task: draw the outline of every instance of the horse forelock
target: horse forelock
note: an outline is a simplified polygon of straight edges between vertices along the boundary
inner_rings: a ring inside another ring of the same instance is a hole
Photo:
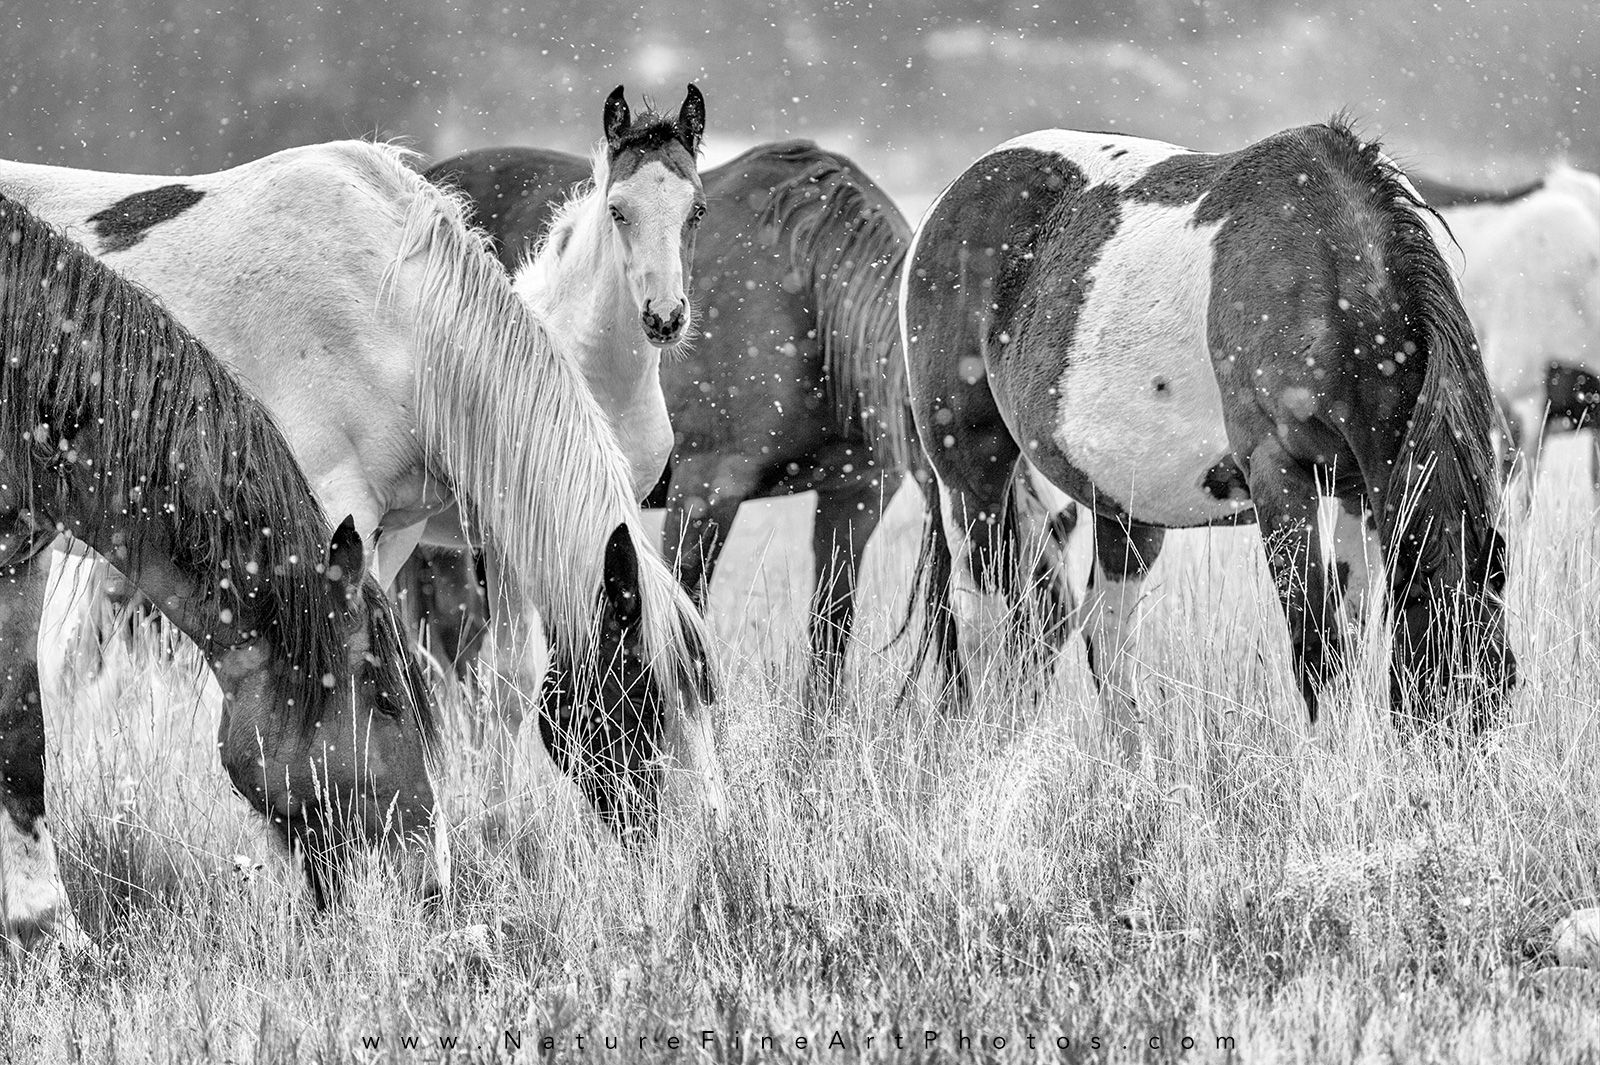
[[[533,310],[517,295],[484,236],[468,227],[464,194],[432,185],[390,154],[391,165],[377,170],[383,192],[402,218],[386,282],[393,300],[408,298],[418,362],[416,403],[426,448],[451,480],[470,514],[539,608],[558,652],[577,659],[596,644],[599,628],[597,596],[603,577],[603,547],[610,529],[625,523],[640,549],[646,652],[658,669],[676,669],[691,658],[692,635],[669,605],[687,595],[645,542],[627,460],[580,372]]]
[[[292,452],[267,411],[204,346],[139,289],[27,211],[0,196],[0,251],[7,287],[0,330],[8,356],[30,360],[5,376],[0,431],[14,441],[38,419],[62,432],[89,419],[96,430],[78,438],[75,447],[99,446],[99,454],[78,456],[108,512],[115,506],[166,515],[153,521],[126,521],[117,529],[135,549],[163,523],[170,534],[158,544],[179,569],[211,588],[227,578],[233,593],[220,601],[248,611],[258,631],[298,673],[291,691],[303,730],[317,724],[325,678],[347,675],[346,638],[337,620],[346,612],[342,586],[321,576],[329,527]],[[25,315],[19,287],[29,285],[49,309]]]
[[[631,125],[620,135],[615,144],[602,144],[602,151],[606,154],[612,173],[624,178],[650,157],[659,158],[672,171],[693,180],[697,171],[696,156],[681,140],[676,119],[647,109],[634,116]]]

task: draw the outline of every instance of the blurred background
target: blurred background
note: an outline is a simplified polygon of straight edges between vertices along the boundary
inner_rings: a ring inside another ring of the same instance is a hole
[[[300,0],[223,4],[201,0],[0,0],[0,156],[84,167],[177,174],[220,169],[291,145],[348,136],[400,137],[431,157],[491,143],[543,144],[582,152],[599,136],[601,99],[618,82],[676,108],[687,80],[699,83],[709,99],[708,162],[719,161],[758,141],[801,134],[853,155],[914,214],[975,155],[1016,133],[1047,126],[1112,129],[1220,151],[1345,108],[1407,165],[1462,182],[1503,186],[1536,176],[1555,157],[1600,169],[1600,2],[1419,0],[1046,0],[1010,4],[987,0],[699,0],[643,4],[604,0]]]

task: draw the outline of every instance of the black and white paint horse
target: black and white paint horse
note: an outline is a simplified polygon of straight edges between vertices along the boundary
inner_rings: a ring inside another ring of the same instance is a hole
[[[432,518],[459,514],[498,565],[496,588],[505,600],[494,647],[496,671],[520,682],[505,712],[520,718],[524,698],[537,695],[557,765],[573,773],[598,812],[620,829],[654,825],[666,785],[690,808],[720,801],[708,710],[715,679],[702,618],[643,536],[628,463],[584,379],[464,220],[462,203],[407,166],[407,153],[391,145],[346,141],[290,149],[219,173],[174,177],[105,173],[0,161],[0,190],[75,235],[127,276],[150,287],[271,409],[327,513],[351,514],[364,541],[375,544],[380,580],[389,582]],[[510,755],[502,745],[501,771],[491,774],[489,804],[502,807]],[[548,658],[531,635],[537,625],[548,638]]]
[[[435,732],[428,689],[384,596],[365,571],[362,542],[348,518],[332,535],[293,455],[269,415],[200,344],[146,295],[9,199],[0,197],[0,552],[0,934],[26,943],[57,930],[71,939],[73,926],[45,816],[45,732],[36,657],[53,544],[64,534],[114,563],[203,652],[224,694],[218,749],[236,788],[300,851],[320,905],[332,899],[350,842],[435,836],[435,877],[448,878],[448,855],[427,769]]]
[[[1474,726],[1491,720],[1516,678],[1500,600],[1505,578],[1490,437],[1494,402],[1432,218],[1395,167],[1340,121],[1286,131],[1235,153],[1212,155],[1125,136],[1051,129],[1021,136],[984,155],[943,192],[920,224],[903,277],[902,321],[916,424],[939,483],[925,543],[926,638],[964,696],[967,687],[955,611],[998,610],[1025,651],[1065,630],[1037,630],[1033,574],[1020,570],[1016,516],[1006,497],[1013,480],[1040,477],[1087,505],[1095,520],[1095,557],[1083,629],[1110,730],[1133,754],[1146,723],[1135,699],[1131,648],[1141,585],[1170,528],[1258,521],[1290,629],[1299,681],[1314,720],[1320,689],[1340,663],[1342,635],[1337,615],[1352,549],[1362,547],[1361,508],[1375,516],[1394,622],[1391,693],[1396,711],[1437,720],[1452,696]],[[1344,502],[1336,568],[1327,565],[1317,522],[1319,492]]]
[[[659,369],[677,441],[668,478],[649,502],[667,507],[662,549],[703,608],[721,549],[740,505],[746,500],[814,490],[818,498],[813,538],[816,584],[813,598],[811,692],[822,697],[834,691],[853,622],[856,576],[862,552],[889,498],[914,462],[896,313],[898,275],[911,230],[883,191],[849,159],[805,140],[762,145],[701,174],[708,208],[695,245],[694,289],[700,322],[697,336]],[[475,221],[491,234],[500,262],[523,278],[525,260],[563,240],[562,220],[541,245],[565,191],[586,177],[589,165],[578,156],[546,149],[506,147],[470,151],[435,164],[426,175],[468,193]],[[443,560],[406,583],[419,598],[436,596],[447,604],[434,631],[435,644],[459,652],[461,632],[482,631],[471,611],[471,565]]]
[[[1479,339],[1489,380],[1508,408],[1513,437],[1523,454],[1530,489],[1537,470],[1545,435],[1551,429],[1595,429],[1600,413],[1600,175],[1556,165],[1542,180],[1505,192],[1485,192],[1415,177],[1414,186],[1448,224],[1462,262],[1458,263],[1464,301]],[[1600,486],[1600,433],[1594,433],[1591,478]]]

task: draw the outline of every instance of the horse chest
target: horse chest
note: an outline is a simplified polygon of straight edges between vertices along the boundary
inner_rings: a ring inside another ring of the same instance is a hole
[[[1033,278],[1029,288],[1036,297],[1020,306],[1010,340],[1021,348],[1006,361],[1032,368],[1026,373],[1001,374],[995,392],[1013,432],[1042,471],[1059,485],[1082,487],[1084,480],[1142,522],[1166,526],[1196,525],[1227,518],[1249,507],[1247,499],[1223,498],[1206,487],[1209,471],[1231,451],[1224,426],[1222,401],[1206,340],[1215,226],[1194,226],[1190,210],[1150,204],[1125,204],[1120,225],[1076,278]],[[1070,297],[1079,303],[1069,314],[1062,301]],[[1049,269],[1051,256],[1040,256],[1041,269]]]

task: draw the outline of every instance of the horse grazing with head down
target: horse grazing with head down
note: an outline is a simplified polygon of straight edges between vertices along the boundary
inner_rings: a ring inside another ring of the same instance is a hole
[[[935,650],[963,698],[968,688],[954,598],[1003,613],[1017,655],[1062,631],[1037,631],[1034,575],[1025,569],[1007,486],[1036,475],[1087,505],[1095,520],[1095,557],[1083,629],[1110,730],[1132,755],[1146,726],[1133,686],[1132,642],[1141,586],[1170,528],[1258,521],[1294,647],[1296,672],[1314,721],[1320,690],[1344,658],[1338,608],[1364,535],[1363,510],[1375,519],[1393,619],[1392,708],[1431,723],[1455,708],[1474,727],[1490,722],[1516,679],[1501,597],[1506,575],[1490,441],[1494,401],[1431,214],[1380,149],[1338,121],[1286,131],[1233,153],[1211,155],[1126,136],[1051,129],[1018,137],[983,156],[941,193],[920,224],[903,276],[902,321],[916,424],[939,483],[925,531],[923,654]],[[1316,518],[1320,493],[1344,503],[1335,567],[1328,566]]]
[[[29,942],[56,929],[70,934],[72,922],[45,816],[44,728],[36,654],[53,542],[65,535],[105,556],[199,646],[225,695],[218,749],[235,787],[300,851],[319,906],[333,899],[350,844],[360,841],[434,839],[438,883],[448,882],[448,854],[427,766],[436,737],[429,692],[385,598],[365,571],[362,542],[347,518],[332,535],[292,454],[264,407],[247,394],[202,346],[148,297],[11,200],[0,195],[0,438],[0,668],[0,898],[3,935]]]
[[[816,490],[810,689],[814,702],[832,697],[854,619],[855,580],[862,552],[903,472],[918,462],[910,428],[896,313],[898,273],[911,231],[890,199],[850,159],[804,140],[762,145],[701,174],[707,211],[694,246],[694,291],[699,309],[697,335],[659,368],[676,440],[670,472],[649,502],[667,507],[662,550],[702,607],[728,532],[744,500]],[[489,232],[502,264],[522,281],[563,247],[571,210],[560,206],[567,189],[584,179],[586,164],[580,157],[548,149],[507,147],[472,150],[433,165],[427,176],[468,194],[476,222]],[[478,631],[470,564],[436,560],[406,583],[421,597],[436,596],[447,605],[433,620],[434,644],[469,657],[460,634]]]
[[[1600,175],[1557,165],[1540,181],[1501,193],[1473,190],[1415,177],[1414,186],[1447,223],[1454,241],[1447,254],[1459,253],[1458,267],[1464,302],[1479,339],[1490,384],[1509,408],[1510,429],[1525,458],[1528,488],[1536,475],[1545,435],[1550,428],[1595,430],[1600,414]],[[1600,432],[1593,435],[1592,478],[1600,486]]]
[[[612,825],[644,829],[656,823],[664,784],[690,802],[717,801],[715,755],[705,706],[714,689],[703,621],[654,552],[640,548],[641,527],[629,466],[585,381],[465,222],[461,203],[406,166],[406,153],[392,146],[350,141],[292,149],[219,173],[178,178],[112,174],[0,162],[0,189],[83,238],[109,262],[149,288],[251,386],[277,418],[326,511],[352,514],[360,537],[375,544],[380,580],[390,580],[432,517],[455,510],[497,564],[492,582],[507,605],[497,618],[496,669],[539,698],[548,728],[563,738],[553,754]],[[498,807],[509,778],[509,748],[502,743],[489,801]],[[548,639],[550,668],[528,638],[534,610]],[[521,695],[507,713],[521,717]]]

